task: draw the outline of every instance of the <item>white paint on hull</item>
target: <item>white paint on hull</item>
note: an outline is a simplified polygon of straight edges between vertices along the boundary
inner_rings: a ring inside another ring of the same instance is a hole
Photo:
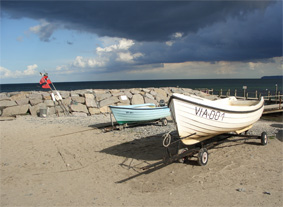
[[[213,101],[199,97],[187,96],[180,94],[173,94],[170,100],[169,105],[172,117],[175,122],[180,138],[186,137],[196,132],[196,134],[182,140],[184,144],[191,145],[223,133],[234,132],[239,131],[253,124],[261,117],[263,110],[263,98],[259,101],[252,101],[238,100],[234,97]]]

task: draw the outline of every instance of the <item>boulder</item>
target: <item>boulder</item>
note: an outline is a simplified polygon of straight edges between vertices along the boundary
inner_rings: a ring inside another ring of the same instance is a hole
[[[72,96],[71,98],[74,102],[79,103],[85,103],[85,98],[84,97],[76,96]]]
[[[52,99],[51,94],[47,93],[43,93],[45,94],[42,94],[44,100],[51,100]]]
[[[100,93],[96,94],[96,99],[97,101],[101,101],[109,98],[110,96],[111,98],[111,94],[109,93]]]
[[[29,99],[27,98],[24,98],[16,100],[16,103],[19,105],[25,105],[29,103]]]
[[[2,101],[0,101],[0,109],[3,108],[15,106],[18,104],[14,101],[4,100]]]
[[[151,90],[150,93],[151,95],[156,96],[158,94],[153,90]]]
[[[5,117],[9,117],[19,115],[26,115],[29,109],[30,105],[29,104],[25,104],[27,105],[15,106],[10,107],[3,109],[3,111],[2,116]]]
[[[51,100],[45,100],[44,103],[47,107],[54,107],[54,102]]]
[[[131,105],[130,100],[124,100],[122,101],[121,101],[115,105],[119,106],[126,105],[130,105],[130,103]]]
[[[162,89],[161,88],[158,88],[154,89],[154,90],[158,96],[167,97],[167,93]]]
[[[39,104],[32,106],[29,107],[29,111],[32,116],[39,116],[40,109],[42,108],[46,108],[46,105],[43,103],[39,103]]]
[[[133,96],[131,92],[130,91],[130,90],[125,90],[123,93],[123,95],[126,95],[130,100]]]
[[[8,97],[6,93],[0,93],[0,101],[5,100],[11,100],[10,97]]]
[[[42,99],[42,97],[41,93],[32,93],[28,95],[28,98],[31,99]]]
[[[26,98],[27,93],[21,93],[14,95],[10,97],[11,99],[11,100],[15,101]]]
[[[153,100],[155,99],[153,95],[149,93],[146,93],[145,96],[146,97]]]
[[[109,98],[104,100],[100,101],[99,106],[100,104],[100,107],[106,106],[113,105],[118,102],[119,102],[119,98],[115,96],[113,96]]]
[[[38,99],[40,98],[36,99],[30,99],[29,101],[32,106],[36,105],[43,102],[43,99],[42,98]]]
[[[100,109],[96,108],[89,108],[89,112],[91,115],[100,114]]]
[[[70,97],[70,92],[66,91],[61,91],[59,92],[62,98],[65,99]]]
[[[108,106],[104,106],[100,108],[100,112],[103,113],[109,113],[111,111]]]
[[[71,97],[69,97],[62,100],[63,105],[68,106],[70,105],[72,100]]]
[[[80,103],[79,103],[75,105],[70,105],[71,110],[74,112],[81,112],[88,113],[88,110],[86,106]]]
[[[135,89],[131,89],[130,92],[134,95],[135,94],[139,94],[140,92],[140,90]]]
[[[138,94],[134,94],[131,101],[132,105],[140,104],[144,104],[144,99],[142,95]]]
[[[145,99],[145,103],[154,103],[157,107],[159,104],[156,100],[150,99],[147,97],[143,98]]]
[[[96,101],[94,99],[94,95],[92,94],[85,94],[85,98],[86,106],[89,108],[93,108],[97,107]]]

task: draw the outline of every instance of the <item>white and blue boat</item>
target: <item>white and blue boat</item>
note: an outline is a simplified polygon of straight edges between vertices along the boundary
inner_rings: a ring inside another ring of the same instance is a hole
[[[167,123],[166,117],[171,116],[170,110],[171,109],[165,106],[163,107],[156,107],[156,105],[152,103],[147,103],[145,104],[132,105],[122,106],[109,106],[118,124],[122,125],[123,124],[129,124],[133,123],[146,122],[162,120],[162,124],[166,125]]]

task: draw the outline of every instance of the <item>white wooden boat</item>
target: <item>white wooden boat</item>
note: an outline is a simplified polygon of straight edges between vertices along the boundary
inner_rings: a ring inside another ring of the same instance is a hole
[[[239,100],[234,97],[231,97],[214,101],[196,96],[188,96],[181,94],[173,94],[170,99],[168,104],[170,108],[172,117],[176,125],[177,131],[182,141],[185,145],[192,145],[215,136],[221,134],[231,132],[241,133],[247,130],[261,117],[264,107],[264,100],[262,97],[259,101]]]
[[[118,124],[134,123],[141,122],[147,122],[151,121],[160,120],[167,117],[171,115],[170,110],[167,106],[163,107],[156,107],[155,104],[151,103],[146,103],[148,104],[131,105],[121,106],[109,106]],[[162,124],[166,125],[168,123],[164,123]]]

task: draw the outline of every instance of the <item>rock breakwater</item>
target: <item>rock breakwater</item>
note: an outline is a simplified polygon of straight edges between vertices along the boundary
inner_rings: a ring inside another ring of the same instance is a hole
[[[72,116],[81,116],[85,117],[91,115],[109,113],[109,105],[130,105],[148,103],[152,103],[159,105],[160,101],[164,100],[166,104],[173,93],[191,94],[216,100],[217,96],[212,96],[202,92],[186,88],[164,87],[162,88],[145,88],[119,89],[110,89],[106,90],[102,89],[90,89],[71,91],[59,91],[62,98],[61,105],[56,101],[53,101],[51,92],[36,91],[24,92],[20,92],[0,93],[0,117],[14,117],[23,115],[40,116],[40,109],[46,109],[47,116],[64,116],[63,106],[67,109]]]

